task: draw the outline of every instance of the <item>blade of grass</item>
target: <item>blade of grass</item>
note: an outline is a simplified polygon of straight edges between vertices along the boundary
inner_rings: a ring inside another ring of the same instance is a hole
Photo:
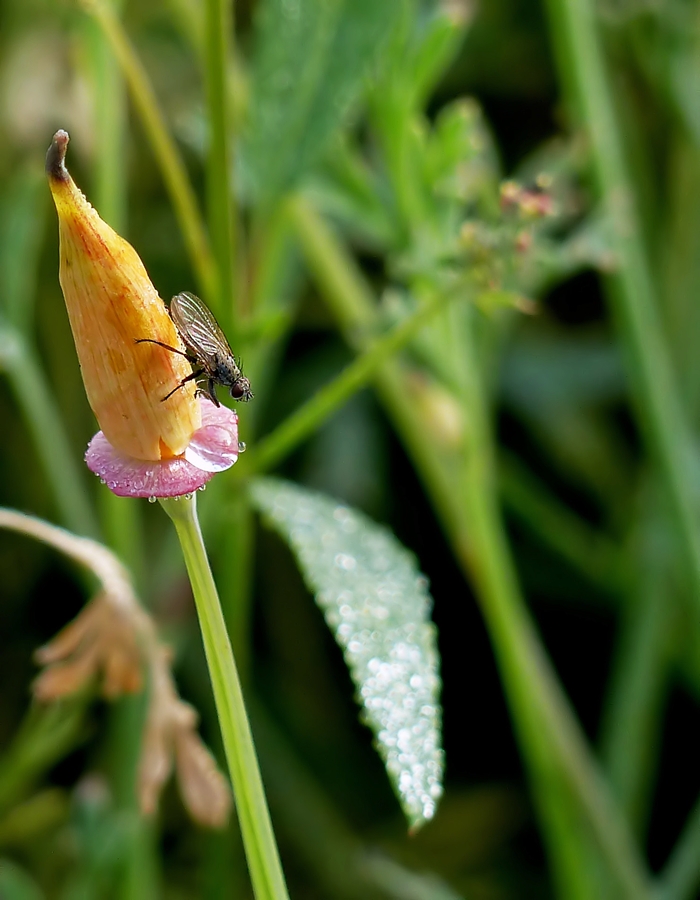
[[[612,223],[618,268],[608,279],[613,307],[618,318],[639,415],[651,450],[658,464],[697,610],[700,611],[700,535],[696,523],[696,511],[690,486],[694,483],[694,444],[691,429],[684,415],[660,321],[655,284],[643,239],[632,177],[629,173],[613,100],[615,92],[607,72],[596,21],[596,10],[590,0],[547,0],[553,41],[564,81],[590,137],[595,175]]]
[[[81,697],[47,706],[33,705],[26,714],[11,743],[0,760],[0,809],[3,813],[28,794],[36,782],[62,758],[83,741],[86,735],[85,713],[88,697]]]
[[[122,75],[101,28],[94,20],[88,20],[87,39],[90,69],[94,100],[95,134],[97,143],[94,168],[94,185],[93,194],[101,216],[120,234],[125,233],[127,221],[127,197],[125,188],[127,108],[125,87]],[[119,14],[122,4],[116,0],[110,0],[115,16]]]
[[[104,0],[84,0],[84,8],[98,23],[122,71],[170,196],[190,260],[204,297],[210,302],[218,295],[217,272],[204,225],[183,160],[169,132],[149,78],[119,20]]]
[[[591,900],[607,896],[638,898],[648,895],[646,877],[622,818],[609,796],[574,713],[569,704],[523,599],[498,506],[493,432],[477,354],[474,330],[477,311],[470,309],[463,323],[453,322],[453,343],[460,346],[462,402],[470,423],[468,441],[462,457],[461,477],[454,489],[467,517],[460,535],[452,536],[455,552],[473,583],[494,647],[519,741],[530,772],[558,896],[572,900]],[[614,842],[614,849],[604,846],[602,829],[608,830],[604,840]]]
[[[230,54],[229,44],[233,26],[231,8],[228,0],[205,0],[205,37],[206,45],[204,57],[205,71],[207,120],[209,129],[206,171],[207,181],[207,203],[209,230],[218,276],[218,293],[211,306],[226,326],[232,326],[231,335],[235,339],[240,313],[240,301],[235,282],[235,219],[233,211],[233,196],[232,173],[229,133],[231,118],[229,112],[229,96],[227,86],[227,64]],[[231,316],[232,304],[239,316]]]
[[[521,596],[495,501],[491,439],[477,391],[477,436],[460,464],[448,466],[426,438],[396,362],[390,362],[381,367],[377,376],[378,390],[432,498],[457,557],[470,578],[474,578],[484,614],[500,664],[523,749],[536,780],[548,765],[543,740],[550,743],[556,762],[595,840],[600,857],[614,876],[622,896],[637,900],[650,896],[647,873],[618,809],[614,804],[544,650]],[[309,203],[297,198],[292,207],[292,216],[306,260],[327,301],[349,338],[356,341],[359,329],[367,330],[375,316],[375,305],[359,271],[338,240]]]
[[[618,595],[622,588],[620,554],[612,539],[593,529],[548,491],[546,487],[511,454],[501,453],[499,457],[498,472],[499,487],[505,506],[522,520],[543,543],[607,595]]]
[[[70,530],[78,534],[95,537],[100,533],[87,493],[87,486],[80,470],[76,454],[69,441],[47,378],[38,360],[20,335],[8,329],[5,334],[3,359],[5,371],[17,404],[32,436],[35,449],[53,494],[60,519]]]
[[[37,292],[38,261],[41,251],[46,220],[47,198],[45,180],[35,166],[30,163],[26,170],[14,173],[10,183],[5,185],[0,200],[0,309],[8,325],[29,341],[34,323],[34,311]]]
[[[669,184],[667,191],[669,212],[667,225],[664,230],[665,245],[663,249],[661,271],[662,311],[682,385],[689,415],[695,416],[700,401],[700,368],[697,356],[697,336],[700,329],[700,305],[696,302],[700,289],[700,210],[696,201],[700,191],[700,155],[697,144],[688,139],[687,133],[679,129],[671,146],[670,158],[667,169]]]
[[[613,790],[635,833],[641,838],[644,834],[655,782],[654,771],[662,732],[662,721],[672,658],[672,628],[674,617],[674,604],[668,600],[673,594],[672,582],[665,561],[659,561],[651,548],[643,562],[639,562],[634,594],[628,597],[620,639],[602,718],[601,735],[601,755]]]

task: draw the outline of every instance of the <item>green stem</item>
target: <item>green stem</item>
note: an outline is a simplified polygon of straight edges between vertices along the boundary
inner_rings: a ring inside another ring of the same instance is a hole
[[[463,459],[450,462],[426,439],[419,416],[397,363],[385,363],[378,373],[377,385],[389,412],[425,484],[459,560],[475,584],[503,674],[524,751],[540,785],[548,790],[546,766],[551,765],[543,748],[543,740],[552,747],[548,757],[554,759],[596,841],[599,852],[627,898],[638,900],[649,896],[647,876],[621,816],[609,796],[575,718],[557,680],[521,596],[497,509],[492,471],[492,450],[482,393],[474,383],[474,371],[466,369],[468,398],[477,405],[469,411],[471,436]],[[337,239],[309,204],[297,199],[291,211],[306,258],[329,303],[347,333],[357,335],[358,328],[367,332],[373,323],[375,307],[360,272]]]
[[[588,0],[548,0],[554,41],[566,85],[574,96],[590,137],[597,180],[613,224],[618,269],[610,279],[611,293],[625,344],[640,418],[646,430],[647,439],[659,466],[695,601],[700,610],[700,535],[697,529],[693,493],[689,488],[695,478],[693,436],[683,413],[673,371],[663,337],[654,282],[643,239],[632,180],[627,167],[613,101],[615,91],[607,74],[597,26],[594,4]]]
[[[120,234],[125,234],[127,217],[127,195],[125,184],[127,168],[125,164],[127,110],[124,80],[114,55],[110,53],[105,34],[95,20],[89,22],[88,39],[93,90],[93,101],[95,120],[95,135],[97,142],[94,194],[96,206],[102,218],[106,221]],[[110,0],[116,16],[122,4],[117,0]]]
[[[290,218],[309,265],[324,293],[324,298],[344,331],[346,340],[360,352],[363,348],[363,336],[370,336],[377,326],[377,310],[371,291],[362,274],[329,228],[310,203],[298,196],[288,203]],[[461,516],[455,513],[453,472],[448,459],[444,457],[424,439],[424,430],[416,415],[415,406],[407,390],[403,372],[399,361],[389,359],[377,370],[377,387],[416,463],[416,468],[435,504],[437,512],[447,533],[458,528]]]
[[[569,897],[595,897],[595,878],[585,845],[572,829],[578,819],[588,819],[598,844],[598,849],[623,896],[632,900],[648,896],[648,879],[618,809],[611,800],[570,705],[563,692],[522,597],[497,504],[493,437],[477,363],[476,346],[469,325],[461,331],[465,381],[463,402],[470,415],[470,434],[462,465],[462,492],[455,491],[457,503],[462,501],[467,517],[461,534],[453,535],[453,545],[476,584],[477,594],[491,636],[522,747],[538,788],[537,795],[553,858],[560,885]],[[570,812],[571,803],[560,794],[559,781],[575,798],[580,811]]]
[[[231,158],[229,147],[229,124],[227,78],[227,63],[229,55],[229,36],[232,29],[231,12],[228,0],[205,0],[205,27],[206,51],[204,56],[209,134],[207,165],[207,189],[209,230],[218,272],[218,293],[212,306],[225,325],[231,324],[231,305],[236,298],[234,274],[235,249]]]
[[[522,520],[542,542],[606,595],[616,600],[622,589],[621,555],[611,538],[604,535],[587,524],[554,496],[515,456],[502,452],[498,459],[498,479],[500,492],[504,503],[508,510]]]
[[[624,613],[620,640],[602,719],[601,734],[601,755],[611,786],[635,833],[641,837],[644,833],[652,799],[651,793],[655,782],[654,776],[659,749],[671,663],[672,627],[675,622],[676,605],[668,600],[675,594],[666,559],[661,561],[652,548],[648,547],[634,582],[634,595],[627,598],[627,608]]]
[[[272,828],[239,679],[217,591],[207,557],[196,513],[196,497],[161,500],[161,504],[174,523],[180,542],[195,600],[237,809],[252,882],[256,900],[287,900],[288,896]]]
[[[420,330],[438,311],[443,310],[452,297],[437,295],[384,335],[376,340],[336,377],[293,413],[270,434],[260,442],[242,470],[249,471],[249,464],[256,473],[269,470],[296,448],[299,444],[318,429],[323,422],[346,402],[359,390],[369,383],[384,363],[413,339]]]
[[[171,198],[190,259],[204,295],[209,302],[218,295],[216,270],[205,228],[184,163],[168,130],[147,73],[136,54],[121,24],[110,7],[102,0],[84,0],[85,8],[98,22],[122,70]]]

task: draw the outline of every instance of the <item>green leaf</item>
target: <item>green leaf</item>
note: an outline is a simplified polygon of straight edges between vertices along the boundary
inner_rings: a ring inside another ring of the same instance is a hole
[[[442,790],[443,754],[440,744],[441,710],[438,697],[440,688],[435,628],[429,619],[432,602],[425,577],[417,569],[415,559],[388,530],[333,499],[279,479],[267,478],[255,480],[252,490],[253,502],[294,551],[303,575],[343,651],[363,709],[363,718],[375,734],[378,748],[411,827],[417,828],[432,817]]]
[[[403,6],[400,0],[388,3],[375,0],[262,0],[257,22],[256,49],[253,61],[253,87],[250,104],[251,119],[243,170],[262,200],[271,201],[290,188],[314,165],[358,98],[370,63],[377,57]]]
[[[438,85],[457,55],[473,14],[468,4],[446,4],[436,6],[422,22],[420,17],[416,17],[421,24],[421,34],[413,49],[412,65],[406,73],[410,79],[416,106],[423,105]]]

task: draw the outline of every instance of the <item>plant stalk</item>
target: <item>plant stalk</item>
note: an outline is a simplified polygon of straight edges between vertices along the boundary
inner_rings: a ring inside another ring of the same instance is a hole
[[[596,179],[612,223],[618,268],[609,279],[611,295],[624,343],[639,415],[651,450],[657,462],[691,586],[696,610],[700,613],[700,533],[697,527],[693,493],[689,488],[695,481],[694,444],[692,432],[682,409],[680,397],[662,330],[656,288],[643,237],[632,177],[629,172],[613,100],[615,92],[607,72],[593,3],[589,0],[548,0],[553,39],[565,85],[571,95],[590,138]]]
[[[415,337],[422,327],[447,305],[453,297],[437,295],[388,332],[374,341],[349,364],[342,372],[284,420],[277,428],[262,440],[241,468],[247,474],[251,468],[257,473],[264,472],[275,466],[316,430],[358,391],[368,384],[382,365]]]
[[[207,200],[209,228],[218,275],[218,294],[213,300],[212,307],[225,326],[236,325],[236,317],[232,317],[232,305],[237,301],[234,273],[235,251],[235,236],[233,208],[232,174],[229,134],[230,121],[227,84],[227,64],[229,56],[229,36],[232,30],[230,0],[205,0],[205,29],[206,51],[204,57],[209,134],[207,161]],[[229,328],[234,339],[235,331]]]
[[[174,523],[181,546],[196,604],[210,676],[246,854],[256,900],[289,900],[270,819],[238,674],[215,583],[211,572],[196,513],[196,496],[176,499],[161,499],[161,504]]]

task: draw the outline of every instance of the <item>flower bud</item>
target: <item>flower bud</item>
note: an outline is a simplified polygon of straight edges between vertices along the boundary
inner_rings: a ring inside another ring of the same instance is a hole
[[[107,440],[120,454],[140,460],[168,460],[183,454],[201,423],[200,405],[196,400],[193,381],[174,392],[167,400],[163,400],[192,370],[185,357],[152,343],[136,343],[144,339],[182,349],[174,324],[135,250],[99,217],[67,172],[64,162],[69,137],[65,131],[57,131],[47,154],[46,169],[59,220],[60,246],[60,279],[89,403]]]

